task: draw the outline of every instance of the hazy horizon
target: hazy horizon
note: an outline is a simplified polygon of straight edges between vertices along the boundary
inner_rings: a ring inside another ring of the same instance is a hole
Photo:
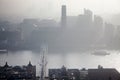
[[[112,23],[115,24],[119,24],[119,21],[118,23],[119,18],[120,10],[119,11],[120,5],[119,6],[120,1],[118,0],[110,0],[112,1],[106,0],[91,0],[93,1],[85,0],[0,0],[0,18],[4,20],[13,21],[14,23],[14,21],[18,22],[16,21],[21,21],[25,18],[30,18],[47,19],[53,19],[59,21],[61,16],[61,5],[63,5],[63,4],[67,6],[67,15],[69,16],[73,15],[71,16],[76,16],[80,14],[83,14],[83,10],[84,8],[89,9],[95,14],[99,15],[103,17],[105,21],[107,20],[109,22],[116,21]]]

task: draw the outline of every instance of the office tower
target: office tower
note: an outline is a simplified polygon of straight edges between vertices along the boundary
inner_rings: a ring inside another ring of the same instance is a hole
[[[66,13],[66,5],[62,5],[62,7],[61,12],[62,10],[61,15],[61,27],[66,27],[66,18],[67,20]]]

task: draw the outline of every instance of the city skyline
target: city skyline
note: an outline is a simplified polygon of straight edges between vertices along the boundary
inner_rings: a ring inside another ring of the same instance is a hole
[[[19,0],[21,1],[17,0],[18,1],[14,0],[9,1],[7,0],[1,0],[0,3],[1,4],[0,7],[0,18],[6,20],[18,22],[25,18],[32,18],[49,19],[47,18],[51,19],[51,18],[56,20],[59,21],[60,21],[60,8],[61,10],[60,6],[63,4],[67,5],[67,14],[68,16],[72,15],[75,16],[83,13],[83,9],[86,8],[91,10],[95,14],[97,14],[101,16],[106,20],[109,22],[115,21],[112,23],[117,24],[119,24],[119,22],[118,20],[120,19],[119,16],[120,11],[119,9],[120,5],[119,7],[119,1],[117,0],[107,1],[109,0],[91,0],[93,1],[85,0],[80,0],[82,1],[77,0],[71,1],[73,0],[68,1],[68,0],[65,1],[61,0],[44,0],[46,1],[40,0],[35,0],[37,1],[29,0],[30,1]],[[46,5],[43,5],[44,4]]]
[[[49,72],[50,74],[48,77],[49,80],[89,80],[103,79],[104,80],[111,80],[115,77],[113,73],[117,73],[116,76],[117,76],[115,80],[119,80],[120,78],[120,44],[119,46],[120,40],[120,4],[119,6],[120,1],[116,0],[91,0],[93,1],[87,0],[0,0],[0,78],[6,78],[10,80],[14,77],[15,78],[33,78],[35,79],[36,74],[40,76],[37,77],[42,79],[39,80],[43,80]],[[3,72],[8,75],[3,75]],[[103,73],[107,74],[106,77]],[[99,65],[97,69],[96,68],[97,65]],[[78,73],[76,74],[76,79],[74,74]],[[8,74],[11,73],[11,76]],[[61,68],[59,67],[64,66]],[[28,63],[29,60],[29,65]]]

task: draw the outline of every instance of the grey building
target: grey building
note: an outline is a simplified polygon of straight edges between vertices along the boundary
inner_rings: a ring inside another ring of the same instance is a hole
[[[103,68],[99,69],[88,69],[88,79],[91,80],[120,80],[120,74],[116,69],[112,68]]]

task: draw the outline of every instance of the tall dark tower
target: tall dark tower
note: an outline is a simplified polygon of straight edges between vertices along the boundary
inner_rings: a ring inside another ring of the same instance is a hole
[[[66,21],[67,17],[66,14],[66,5],[62,5],[61,14],[61,27],[66,27]]]

